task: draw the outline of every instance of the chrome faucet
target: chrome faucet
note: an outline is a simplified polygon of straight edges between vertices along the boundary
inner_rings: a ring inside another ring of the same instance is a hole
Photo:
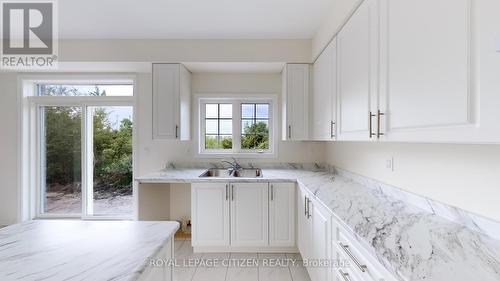
[[[221,163],[224,163],[229,164],[230,167],[228,169],[230,174],[234,173],[233,172],[241,170],[242,168],[241,166],[234,157],[232,157],[233,161],[233,162],[228,161],[226,160],[222,160]]]

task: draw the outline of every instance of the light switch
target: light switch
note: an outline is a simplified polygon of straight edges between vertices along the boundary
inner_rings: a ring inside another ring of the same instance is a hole
[[[391,157],[387,159],[386,160],[386,169],[390,170],[392,173],[394,170],[394,159],[395,158]]]

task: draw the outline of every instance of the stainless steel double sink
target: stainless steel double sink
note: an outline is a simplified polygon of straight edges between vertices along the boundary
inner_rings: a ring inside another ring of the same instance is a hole
[[[199,177],[206,178],[259,178],[263,177],[262,170],[257,168],[253,169],[241,169],[237,170],[221,169],[217,169],[213,168],[215,169],[209,169],[199,176]]]

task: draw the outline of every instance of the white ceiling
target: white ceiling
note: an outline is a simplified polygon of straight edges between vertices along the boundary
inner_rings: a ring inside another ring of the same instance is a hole
[[[319,27],[331,8],[333,0],[65,0],[58,1],[59,9],[59,38],[64,39],[238,39],[294,39],[311,38]]]

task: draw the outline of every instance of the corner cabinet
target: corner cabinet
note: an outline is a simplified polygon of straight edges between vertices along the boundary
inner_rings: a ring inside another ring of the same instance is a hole
[[[311,86],[310,80],[311,78],[311,69],[310,64],[286,64],[282,73],[282,123],[282,140],[296,140],[300,141],[309,139],[309,94]]]
[[[295,251],[295,183],[228,183],[195,183],[191,184],[192,192],[192,244],[196,251],[212,252],[223,251],[275,250],[290,251]]]
[[[310,114],[311,116],[309,130],[310,140],[319,141],[335,140],[336,136],[337,102],[337,43],[335,38],[326,48],[318,58],[313,66],[313,89],[310,98]]]
[[[152,71],[152,85],[153,99],[152,103],[153,109],[153,139],[167,139],[190,140],[191,91],[190,87],[191,79],[190,73],[182,64],[172,63],[154,63]]]

